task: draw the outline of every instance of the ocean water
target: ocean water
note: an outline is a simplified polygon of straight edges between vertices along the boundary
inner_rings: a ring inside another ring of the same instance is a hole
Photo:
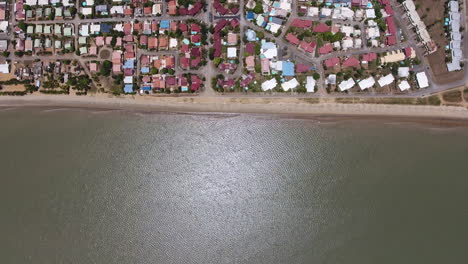
[[[352,119],[322,121],[271,116],[220,114],[171,114],[69,109],[5,108],[0,111],[0,210],[0,263],[331,263],[355,264],[394,263],[468,263],[468,127],[442,127],[430,124],[398,123],[385,119],[367,120]]]

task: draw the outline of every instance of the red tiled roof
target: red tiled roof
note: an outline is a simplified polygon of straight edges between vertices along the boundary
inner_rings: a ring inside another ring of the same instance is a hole
[[[362,58],[362,61],[369,62],[373,61],[377,59],[377,54],[375,53],[366,53],[368,54],[364,54]]]
[[[189,58],[183,57],[180,58],[180,63],[182,68],[189,68],[189,64],[190,62]]]
[[[296,36],[291,33],[288,33],[286,37],[286,41],[287,39],[291,44],[298,45],[300,41]]]
[[[343,61],[342,66],[345,67],[358,67],[360,65],[360,61],[357,58],[353,57],[349,57],[349,58]]]
[[[193,32],[197,32],[198,34],[201,30],[199,25],[194,23],[192,23],[191,26],[191,31]]]
[[[316,44],[315,42],[307,43],[306,41],[302,41],[300,44],[300,48],[305,51],[309,53],[313,53],[315,50]]]
[[[319,48],[319,54],[327,54],[333,51],[333,47],[332,44],[328,43],[323,46]]]
[[[332,58],[325,60],[325,66],[328,68],[335,67],[333,66],[339,65],[340,61],[339,62],[339,58],[335,57],[333,58]]]
[[[298,64],[294,65],[296,66],[296,72],[301,73],[302,73],[306,72],[310,70],[310,66],[309,66],[305,64]]]
[[[385,19],[387,26],[387,30],[390,34],[394,35],[396,32],[396,27],[394,21],[392,17],[386,17]]]
[[[308,28],[312,26],[312,21],[308,20],[296,19],[294,19],[291,25],[293,27],[304,28]]]
[[[330,31],[330,27],[327,25],[323,23],[320,23],[320,24],[314,27],[313,30],[315,32],[319,33],[328,32]]]
[[[396,36],[392,35],[393,36],[387,36],[386,40],[386,44],[390,46],[395,45],[396,43]]]
[[[181,23],[179,24],[179,28],[182,32],[186,32],[188,29],[188,27],[186,23]]]
[[[251,55],[255,54],[255,44],[250,42],[248,43],[247,43],[245,48],[247,53],[251,54]]]
[[[404,48],[405,57],[407,57],[405,58],[411,57],[412,53],[412,49],[411,47],[408,47]]]

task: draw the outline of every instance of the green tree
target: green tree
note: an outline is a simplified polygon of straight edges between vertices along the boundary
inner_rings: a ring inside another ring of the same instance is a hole
[[[107,60],[103,62],[101,66],[100,73],[101,75],[106,76],[110,76],[111,71],[112,67],[112,62]]]

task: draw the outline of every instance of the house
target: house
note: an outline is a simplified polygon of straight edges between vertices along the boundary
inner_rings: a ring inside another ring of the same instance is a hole
[[[328,43],[326,44],[321,47],[320,47],[318,51],[320,55],[322,55],[330,53],[333,51],[333,47],[332,44]]]
[[[310,28],[312,25],[312,21],[308,20],[296,19],[295,18],[291,24],[291,27],[304,28]]]
[[[371,62],[377,59],[377,54],[375,53],[369,53],[362,55],[362,63],[366,63]]]
[[[307,43],[306,41],[302,41],[299,46],[299,48],[306,52],[313,54],[315,51],[316,44],[315,42]]]
[[[429,87],[429,84],[427,76],[425,72],[420,72],[416,74],[416,78],[419,86],[419,88],[425,88]]]
[[[284,61],[282,63],[282,75],[287,77],[294,76],[295,76],[294,66],[294,62]]]
[[[262,58],[261,61],[261,71],[263,75],[270,75],[270,60],[266,58]]]
[[[315,92],[316,81],[315,80],[312,76],[307,76],[306,81],[306,88],[307,92]]]
[[[361,90],[365,90],[374,86],[375,84],[375,79],[371,76],[363,80],[361,80],[358,84]]]
[[[410,84],[406,81],[402,81],[398,86],[400,90],[401,91],[405,91],[410,89],[411,88]]]
[[[296,36],[291,33],[288,33],[286,36],[286,40],[288,40],[291,44],[295,45],[299,45],[300,41]]]
[[[328,32],[330,31],[330,27],[327,25],[323,23],[321,23],[319,24],[313,28],[313,31],[317,33],[321,33]]]
[[[10,72],[10,66],[8,62],[4,62],[6,63],[0,64],[0,73],[5,74],[9,74]]]
[[[227,40],[227,44],[230,45],[236,45],[237,43],[237,34],[233,33],[228,33]]]
[[[284,91],[290,91],[288,90],[292,89],[296,88],[299,84],[299,82],[295,79],[297,78],[294,78],[290,80],[282,83],[281,86],[282,87]]]
[[[340,63],[340,62],[339,58],[335,57],[333,58],[332,58],[325,60],[325,66],[328,68],[332,68],[339,65]]]
[[[394,76],[391,74],[389,74],[385,76],[380,78],[378,81],[380,87],[384,87],[393,83],[395,80]]]
[[[237,58],[237,48],[233,47],[229,47],[227,50],[227,57],[230,58]]]
[[[266,91],[276,88],[277,84],[277,82],[275,78],[273,78],[271,79],[266,81],[261,84],[261,87],[263,91]]]
[[[341,92],[346,91],[354,87],[355,83],[355,81],[351,78],[349,79],[344,81],[339,84],[338,86]]]
[[[346,58],[348,59],[343,60],[342,65],[345,68],[349,68],[353,67],[356,68],[360,66],[360,62],[357,58],[353,57]]]
[[[252,56],[248,56],[245,58],[246,66],[247,70],[250,71],[254,71],[255,69],[255,57],[251,55]]]

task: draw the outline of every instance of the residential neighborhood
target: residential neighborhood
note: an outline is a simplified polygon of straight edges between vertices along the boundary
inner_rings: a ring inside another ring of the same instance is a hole
[[[21,0],[17,1],[0,1],[0,73],[2,85],[0,92],[68,94],[106,93],[114,95],[167,96],[176,95],[232,95],[317,96],[323,97],[346,96],[418,96],[447,89],[466,81],[468,75],[464,68],[465,40],[465,21],[463,1],[450,0],[445,3],[440,26],[444,31],[437,35],[431,34],[431,29],[439,24],[426,22],[431,8],[422,8],[419,0],[244,0],[167,0]],[[443,57],[445,68],[434,60]]]

